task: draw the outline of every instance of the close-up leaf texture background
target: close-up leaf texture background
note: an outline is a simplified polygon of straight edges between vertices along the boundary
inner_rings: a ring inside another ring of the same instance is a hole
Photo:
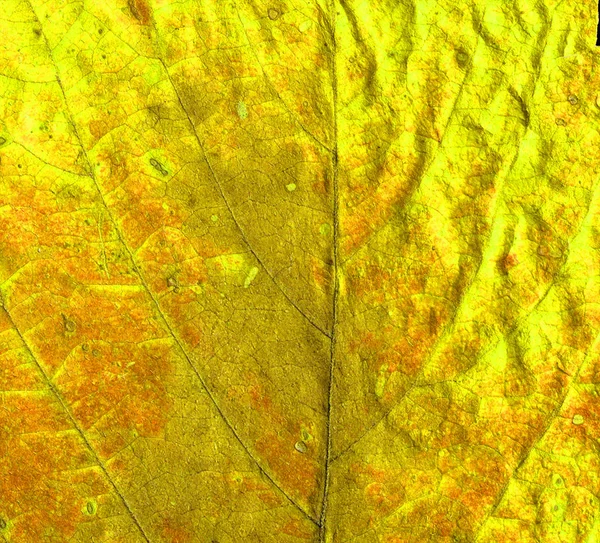
[[[468,543],[597,543],[600,539],[600,89],[595,3],[543,0],[0,0],[0,542],[5,543]]]

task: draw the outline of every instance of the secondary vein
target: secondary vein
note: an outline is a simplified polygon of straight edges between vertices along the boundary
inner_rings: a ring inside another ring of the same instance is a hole
[[[68,120],[72,127],[87,167],[87,173],[98,193],[101,204],[105,208],[109,218],[124,248],[128,254],[133,270],[138,276],[142,285],[156,309],[159,317],[184,358],[198,379],[206,394],[222,420],[244,451],[254,463],[260,472],[282,495],[285,499],[313,524],[318,525],[318,521],[278,484],[244,442],[238,432],[221,407],[207,383],[193,362],[192,358],[165,315],[159,302],[149,286],[140,268],[137,263],[133,252],[126,242],[126,238],[106,201],[93,169],[89,156],[70,110],[65,89],[60,78],[60,73],[45,33],[42,31],[49,54],[49,58],[53,63],[56,74],[56,80],[62,95]],[[150,542],[130,508],[126,506],[132,517],[148,543]],[[27,0],[31,10],[38,23],[42,26],[40,21],[31,3]],[[191,119],[184,108],[183,110],[191,124]],[[313,322],[309,320],[313,326],[319,329]],[[81,429],[82,437],[87,440]],[[52,390],[57,392],[54,387],[52,384]],[[197,136],[192,123],[192,128]],[[103,468],[107,476],[108,472]],[[123,496],[119,494],[125,503]]]
[[[71,424],[85,444],[100,469],[127,511],[136,527],[146,542],[150,543],[150,540],[128,502],[117,486],[103,462],[87,437],[82,427],[80,426],[64,398],[52,381],[47,373],[33,352],[8,310],[2,302],[0,306],[4,312],[8,320],[18,336],[42,377],[46,385],[54,395],[68,418]]]

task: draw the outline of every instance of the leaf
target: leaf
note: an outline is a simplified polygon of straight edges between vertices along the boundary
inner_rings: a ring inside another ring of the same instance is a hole
[[[598,160],[600,88],[594,39],[595,7],[550,0],[543,2],[355,2],[109,0],[2,0],[0,58],[0,542],[222,543],[247,542],[594,542],[600,537],[600,324]]]

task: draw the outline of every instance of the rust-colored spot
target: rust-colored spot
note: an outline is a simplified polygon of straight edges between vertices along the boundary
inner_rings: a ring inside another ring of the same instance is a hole
[[[374,511],[377,517],[383,516],[389,514],[403,502],[404,498],[404,490],[400,484],[388,482],[384,483],[379,483],[375,482],[368,485],[365,490],[367,502]]]
[[[100,139],[107,133],[109,129],[107,125],[104,121],[92,120],[89,124],[89,128],[90,132],[96,139]]]
[[[311,272],[314,282],[320,289],[324,290],[328,288],[331,283],[331,273],[330,268],[327,264],[320,260],[315,258],[316,257],[311,257]]]
[[[283,498],[281,495],[274,491],[272,487],[257,479],[252,476],[245,476],[241,483],[241,491],[245,494],[250,493],[248,492],[256,493],[258,498],[264,503],[270,507],[279,507],[283,502]]]
[[[301,539],[311,540],[314,536],[314,534],[306,525],[301,523],[298,519],[292,519],[285,524],[281,529],[281,533],[295,537]]]
[[[147,3],[143,0],[128,0],[128,6],[131,13],[137,20],[144,25],[150,24],[151,20],[151,13],[150,8]]]
[[[67,363],[67,369],[57,380],[57,384],[73,408],[74,416],[80,421],[84,431],[95,424],[103,431],[105,438],[100,446],[101,455],[110,456],[125,444],[124,432],[149,437],[159,436],[166,422],[171,404],[165,385],[172,370],[173,359],[169,354],[169,346],[157,344],[141,346],[124,344],[118,345],[98,345],[101,356],[90,356],[89,352],[78,351]]]
[[[294,449],[294,441],[290,442],[282,438],[278,433],[268,432],[256,442],[256,449],[268,463],[279,481],[294,494],[309,502],[316,496],[319,490],[318,477],[318,465],[310,455],[296,453]]]
[[[162,535],[165,541],[171,543],[191,543],[194,539],[194,530],[193,526],[189,526],[185,521],[179,518],[164,518],[161,522],[161,529]]]
[[[0,442],[0,494],[2,498],[2,514],[10,533],[10,541],[43,541],[50,526],[53,541],[66,541],[73,538],[78,524],[83,521],[82,503],[88,498],[82,492],[93,493],[97,495],[107,493],[109,489],[99,470],[94,470],[90,452],[77,433],[73,431],[65,413],[50,393],[42,394],[36,393],[22,397],[10,395],[3,399],[3,434],[9,438]]]

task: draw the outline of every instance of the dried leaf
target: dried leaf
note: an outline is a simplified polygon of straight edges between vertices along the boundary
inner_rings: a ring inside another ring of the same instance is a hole
[[[2,0],[0,24],[0,542],[213,543],[593,542],[600,538],[600,287],[599,98],[594,5],[556,1],[322,2],[199,0]]]

